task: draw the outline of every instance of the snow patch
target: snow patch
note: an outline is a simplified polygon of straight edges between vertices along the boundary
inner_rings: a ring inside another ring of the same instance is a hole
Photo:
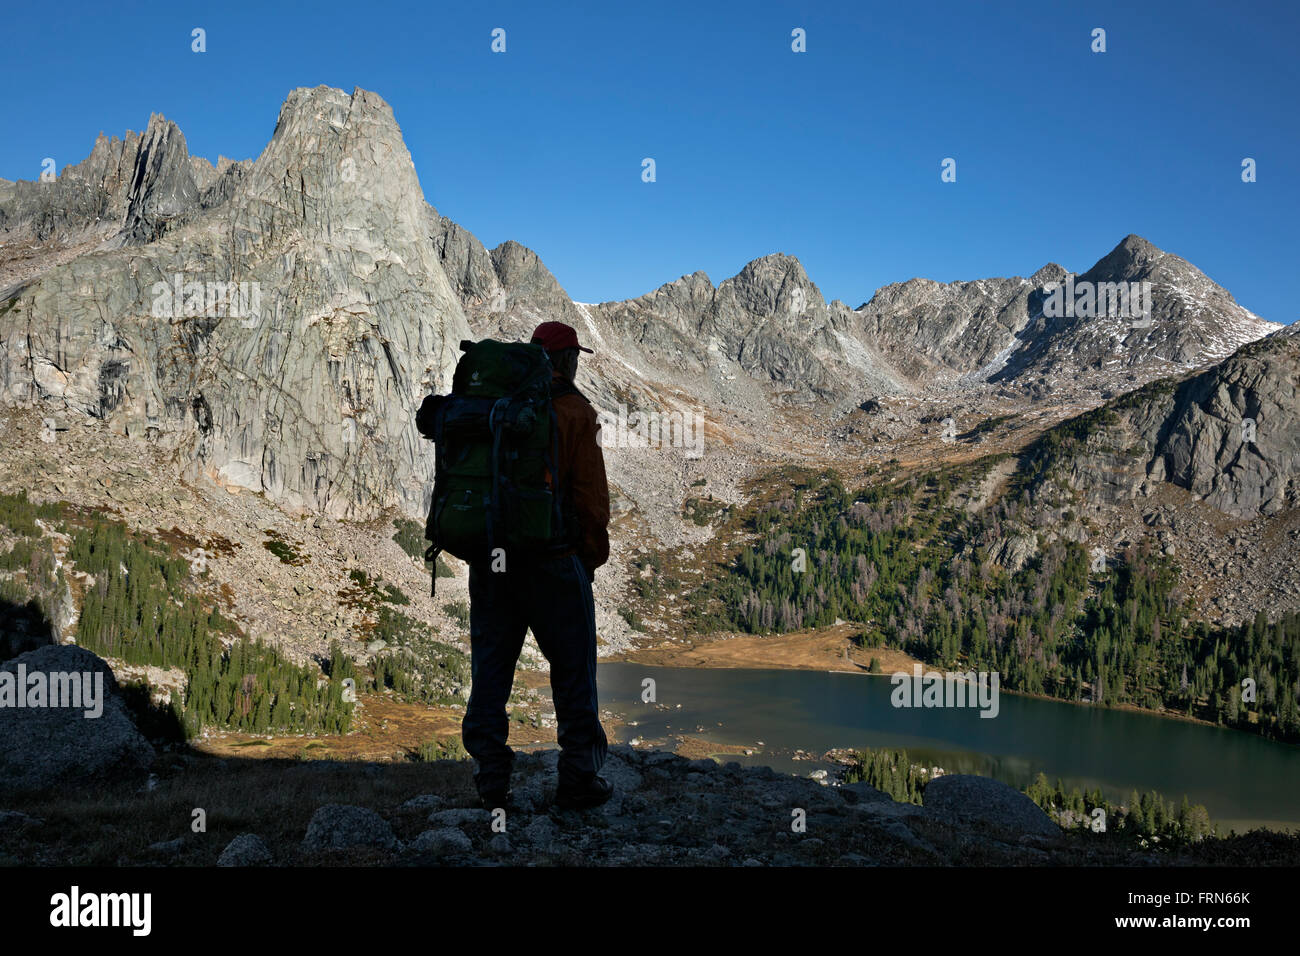
[[[611,357],[640,378],[647,381],[647,376],[620,356],[614,351],[608,348],[589,310],[590,303],[581,303],[570,300],[583,317],[584,323],[593,340],[599,347],[599,354]]]

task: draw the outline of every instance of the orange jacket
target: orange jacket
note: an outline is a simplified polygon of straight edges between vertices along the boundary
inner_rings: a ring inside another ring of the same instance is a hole
[[[600,426],[596,412],[588,400],[555,371],[552,382],[560,393],[552,401],[558,428],[558,469],[562,492],[564,515],[577,523],[576,530],[570,529],[573,547],[564,552],[575,551],[589,572],[605,563],[609,555],[608,525],[610,516],[609,493],[599,435]]]

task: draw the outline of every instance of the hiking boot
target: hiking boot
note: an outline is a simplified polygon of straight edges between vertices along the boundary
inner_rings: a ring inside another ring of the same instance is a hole
[[[600,806],[610,799],[614,791],[614,786],[600,776],[595,776],[584,782],[576,784],[561,783],[556,791],[555,805],[561,809],[588,809]]]

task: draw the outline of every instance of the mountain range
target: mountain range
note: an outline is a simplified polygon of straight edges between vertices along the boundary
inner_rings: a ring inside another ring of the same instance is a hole
[[[1046,432],[1105,404],[1110,436],[1072,448],[1066,470],[1075,489],[1096,497],[1121,540],[1146,519],[1120,513],[1171,488],[1231,521],[1283,527],[1300,503],[1297,338],[1293,330],[1253,315],[1192,264],[1130,234],[1081,274],[1049,261],[1030,276],[942,283],[917,277],[881,288],[856,308],[824,297],[796,257],[764,255],[718,283],[697,271],[631,300],[575,303],[535,252],[511,240],[491,249],[427,203],[392,109],[375,93],[318,87],[289,94],[265,149],[256,159],[210,162],[190,155],[180,128],[155,113],[143,132],[97,139],[88,157],[48,182],[0,182],[0,406],[64,429],[83,423],[140,449],[186,484],[260,494],[287,516],[359,522],[394,514],[421,520],[432,490],[433,455],[414,427],[414,412],[425,394],[448,389],[462,339],[525,338],[541,320],[565,320],[595,351],[580,368],[579,384],[598,407],[677,411],[702,417],[707,451],[700,459],[669,448],[650,465],[644,454],[606,452],[615,498],[613,594],[633,575],[632,557],[647,545],[702,547],[712,532],[682,511],[694,484],[728,504],[744,500],[746,483],[776,463],[818,463],[854,472],[885,461],[907,464],[1026,447]],[[1137,316],[1053,308],[1057,289],[1121,286],[1150,289],[1146,309]],[[1283,558],[1272,599],[1292,608],[1300,602],[1294,558]],[[636,637],[613,616],[616,595],[603,608],[612,648]],[[941,423],[950,419],[960,433],[981,426],[967,441],[939,442]],[[1207,543],[1198,553],[1213,563],[1230,547]],[[1247,614],[1245,599],[1223,605],[1228,617]],[[1283,552],[1271,544],[1254,557],[1273,561]]]

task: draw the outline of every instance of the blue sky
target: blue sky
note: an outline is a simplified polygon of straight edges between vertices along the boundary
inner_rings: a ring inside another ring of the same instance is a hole
[[[1131,231],[1193,262],[1261,316],[1289,323],[1299,315],[1290,288],[1300,258],[1296,40],[1300,6],[1291,2],[783,3],[337,3],[68,3],[10,5],[5,16],[8,87],[0,176],[35,180],[46,155],[62,166],[85,158],[97,133],[142,129],[154,110],[177,122],[196,156],[246,158],[260,154],[289,89],[320,84],[375,90],[393,106],[429,201],[491,246],[513,238],[535,249],[571,295],[582,302],[632,297],[698,269],[719,283],[753,258],[778,251],[798,256],[825,296],[857,306],[881,285],[919,275],[943,281],[1031,273],[1049,260],[1082,272]],[[191,28],[207,30],[207,53],[191,52]],[[1258,182],[1241,182],[1242,158],[1257,160]],[[940,163],[957,159],[957,182],[940,182]],[[506,29],[506,53],[491,53],[491,30]],[[806,30],[807,53],[791,52],[791,30]],[[644,157],[656,160],[657,182],[641,182]],[[1106,53],[1090,51],[1095,27],[1106,29]]]

